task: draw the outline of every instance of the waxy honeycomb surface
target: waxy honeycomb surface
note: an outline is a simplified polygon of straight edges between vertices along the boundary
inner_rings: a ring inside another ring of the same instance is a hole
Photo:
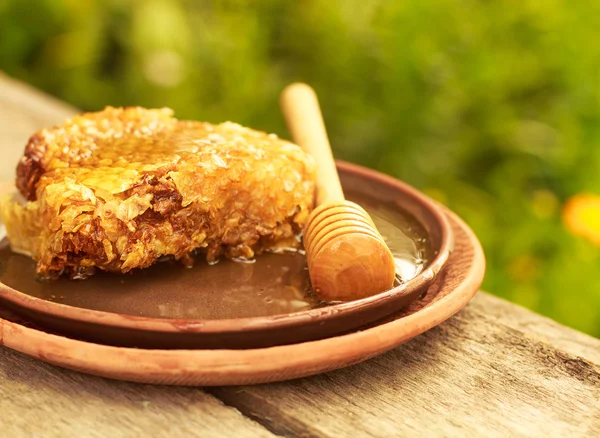
[[[149,266],[164,256],[171,256],[189,263],[191,253],[202,251],[211,262],[222,256],[251,259],[258,251],[279,246],[294,246],[299,243],[297,237],[313,207],[315,166],[313,159],[297,146],[271,135],[228,122],[217,125],[200,122],[176,120],[170,109],[107,108],[103,111],[79,115],[58,126],[42,130],[32,136],[17,167],[17,186],[26,203],[14,197],[5,198],[0,205],[8,236],[14,250],[32,256],[36,261],[39,275],[51,278],[64,274],[74,277],[85,277],[97,269],[120,272]]]

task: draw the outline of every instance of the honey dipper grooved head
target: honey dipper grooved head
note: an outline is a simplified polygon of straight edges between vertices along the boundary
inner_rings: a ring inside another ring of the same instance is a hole
[[[367,212],[356,204],[346,201],[340,204],[322,205],[314,210],[304,231],[304,241],[312,286],[321,299],[328,301],[348,301],[367,297],[392,288],[395,277],[395,264],[392,254],[375,227]]]

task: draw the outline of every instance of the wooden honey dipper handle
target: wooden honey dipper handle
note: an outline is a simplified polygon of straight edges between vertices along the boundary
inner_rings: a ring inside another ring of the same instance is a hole
[[[317,207],[311,214],[304,229],[304,244],[312,287],[324,301],[345,301],[363,298],[382,292],[392,287],[395,277],[395,261],[391,253],[367,212],[360,206],[345,199],[315,92],[306,84],[297,83],[289,86],[282,92],[281,105],[289,129],[295,142],[315,158],[317,165]]]
[[[312,88],[302,83],[294,83],[285,88],[281,97],[281,104],[286,123],[295,143],[312,155],[318,164],[317,171],[317,205],[328,203],[343,202],[345,198],[339,178],[316,94]]]

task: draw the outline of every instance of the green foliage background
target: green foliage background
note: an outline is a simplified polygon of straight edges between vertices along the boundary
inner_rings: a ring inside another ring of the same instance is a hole
[[[568,232],[561,222],[561,209],[568,197],[581,192],[600,193],[600,2],[577,0],[432,0],[414,1],[355,0],[251,1],[85,0],[53,1],[0,0],[0,69],[86,110],[96,110],[108,105],[134,105],[175,108],[177,116],[218,122],[228,120],[288,136],[278,109],[278,93],[289,81],[309,81],[319,93],[336,156],[397,176],[450,206],[472,225],[484,245],[489,263],[485,289],[595,336],[600,336],[600,249]]]

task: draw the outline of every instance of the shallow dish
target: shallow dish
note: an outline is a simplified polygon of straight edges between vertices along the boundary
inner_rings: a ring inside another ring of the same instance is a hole
[[[466,306],[481,285],[485,270],[485,259],[479,242],[470,229],[454,214],[448,212],[456,237],[456,246],[447,265],[423,297],[415,301],[403,310],[370,327],[348,334],[311,342],[266,348],[241,350],[166,350],[123,348],[89,343],[51,334],[41,329],[30,321],[0,307],[0,344],[52,364],[87,373],[115,379],[156,384],[206,386],[251,384],[286,380],[318,374],[358,363],[388,351],[444,321]]]
[[[317,340],[350,332],[382,319],[398,311],[423,294],[446,263],[454,246],[454,234],[447,218],[438,205],[415,189],[395,179],[365,168],[345,163],[339,163],[340,178],[348,197],[374,210],[380,206],[402,218],[411,218],[409,228],[427,241],[427,262],[416,276],[390,290],[369,298],[343,303],[324,305],[308,295],[296,301],[306,310],[281,312],[260,297],[263,291],[266,299],[271,295],[281,298],[286,292],[285,272],[305,269],[302,255],[264,255],[258,262],[271,265],[260,276],[243,277],[254,267],[228,262],[211,267],[201,266],[191,271],[167,265],[126,276],[102,276],[75,283],[60,283],[69,285],[56,293],[48,293],[48,286],[37,287],[33,281],[33,263],[19,256],[12,261],[4,248],[0,261],[4,275],[0,288],[0,303],[8,309],[48,329],[81,339],[119,346],[165,349],[195,348],[226,349],[255,348]]]

